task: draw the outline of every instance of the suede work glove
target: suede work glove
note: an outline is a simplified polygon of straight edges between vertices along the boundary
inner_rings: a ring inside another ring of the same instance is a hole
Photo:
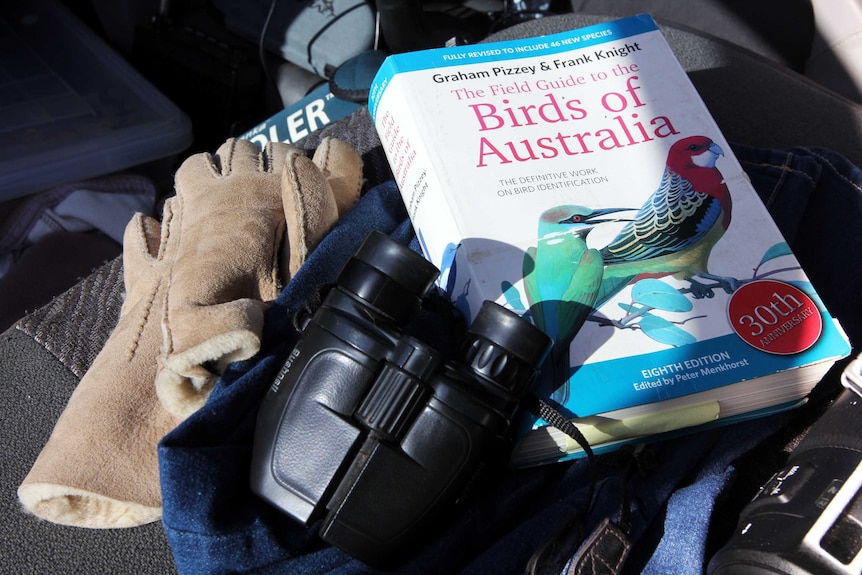
[[[156,377],[156,389],[163,406],[175,416],[186,417],[204,403],[215,381],[229,363],[249,358],[259,350],[264,311],[338,217],[357,200],[361,183],[361,158],[352,147],[340,141],[330,139],[323,142],[310,161],[301,150],[283,144],[262,155],[254,143],[241,140],[228,141],[215,155],[201,154],[186,160],[176,174],[176,214],[168,233],[168,241],[175,243],[174,263],[169,271],[166,310],[163,323],[164,343],[160,369]],[[289,234],[286,249],[280,250],[286,226]]]
[[[162,437],[204,402],[220,370],[231,361],[253,355],[259,347],[263,309],[304,261],[304,257],[358,197],[361,184],[361,159],[351,146],[336,140],[324,140],[311,160],[293,146],[273,143],[262,150],[248,141],[227,141],[215,155],[201,154],[187,159],[176,173],[177,195],[166,200],[162,223],[138,213],[126,227],[123,256],[125,297],[118,324],[69,400],[47,443],[17,492],[26,510],[54,523],[95,528],[131,527],[160,519],[161,507],[157,446]]]
[[[71,396],[48,441],[18,491],[19,499],[27,510],[39,517],[60,524],[94,528],[129,527],[158,520],[162,516],[156,445],[159,440],[180,422],[161,407],[153,386],[161,344],[160,318],[163,314],[166,282],[162,281],[167,254],[160,246],[168,247],[158,221],[137,213],[125,230],[123,260],[125,296],[118,324]],[[168,227],[173,216],[171,199],[165,204],[164,223]]]

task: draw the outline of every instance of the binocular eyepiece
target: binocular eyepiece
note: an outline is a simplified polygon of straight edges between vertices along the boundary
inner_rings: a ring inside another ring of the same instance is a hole
[[[303,327],[302,335],[269,389],[259,411],[252,459],[251,486],[254,492],[305,525],[321,519],[320,536],[370,565],[391,562],[461,501],[482,469],[505,461],[511,441],[507,433],[520,401],[552,346],[550,338],[531,323],[496,303],[486,301],[467,332],[456,358],[447,360],[440,351],[403,331],[415,317],[440,271],[415,252],[374,231],[344,266],[334,287]]]

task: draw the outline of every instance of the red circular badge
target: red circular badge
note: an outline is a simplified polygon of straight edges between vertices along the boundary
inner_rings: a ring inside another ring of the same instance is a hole
[[[756,280],[742,286],[733,293],[728,304],[728,317],[733,329],[743,340],[757,349],[772,354],[787,355],[799,353],[811,347],[819,338],[822,332],[823,322],[817,306],[813,300],[800,289],[790,284],[775,280]]]

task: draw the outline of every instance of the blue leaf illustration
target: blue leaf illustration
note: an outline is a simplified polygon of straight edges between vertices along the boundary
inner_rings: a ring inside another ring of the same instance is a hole
[[[678,326],[663,318],[649,314],[644,315],[638,324],[646,335],[657,342],[676,347],[693,343],[697,341],[695,337]]]
[[[632,289],[632,299],[636,302],[657,309],[674,312],[683,312],[690,311],[693,307],[691,301],[679,292],[676,288],[662,281],[655,279],[645,279],[636,283]]]
[[[769,248],[764,254],[758,266],[758,268],[768,261],[784,256],[791,255],[793,254],[789,246],[786,242],[780,242]]]

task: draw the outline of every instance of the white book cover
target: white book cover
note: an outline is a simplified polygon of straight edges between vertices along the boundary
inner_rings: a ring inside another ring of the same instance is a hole
[[[485,300],[494,300],[520,313],[552,336],[555,346],[535,391],[585,427],[605,426],[595,437],[599,445],[699,424],[765,412],[801,401],[832,363],[851,351],[845,335],[828,314],[655,22],[646,14],[548,36],[401,54],[387,57],[374,82],[368,106],[426,257],[442,270],[440,284],[469,320]],[[550,451],[521,457],[524,464],[569,457],[571,444],[546,429],[538,443],[551,443]]]

